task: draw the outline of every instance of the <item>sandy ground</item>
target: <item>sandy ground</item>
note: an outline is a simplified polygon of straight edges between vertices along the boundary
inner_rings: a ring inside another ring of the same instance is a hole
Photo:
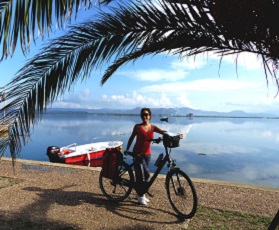
[[[21,225],[23,223],[36,222],[41,224],[46,229],[167,229],[187,229],[188,221],[179,220],[168,202],[164,185],[164,176],[160,177],[151,188],[151,192],[155,195],[147,206],[138,205],[134,191],[126,201],[115,204],[107,200],[103,195],[99,187],[98,180],[99,172],[97,168],[79,167],[69,167],[66,165],[46,163],[31,161],[17,160],[14,170],[11,161],[3,157],[0,163],[0,178],[7,178],[0,180],[0,229],[10,229],[9,221]],[[273,217],[279,208],[279,189],[203,180],[193,179],[198,194],[199,204],[203,206],[225,210],[233,210],[240,211],[244,213],[259,214]],[[8,178],[12,178],[17,179],[10,182]]]

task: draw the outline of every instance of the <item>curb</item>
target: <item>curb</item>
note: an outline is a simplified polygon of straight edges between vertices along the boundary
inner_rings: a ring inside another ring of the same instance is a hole
[[[227,186],[244,188],[251,189],[267,191],[275,192],[279,192],[279,188],[264,186],[250,184],[246,184],[234,182],[221,181],[208,179],[196,178],[191,178],[191,180],[195,183],[201,183],[219,185]],[[74,168],[78,169],[96,171],[100,171],[102,167],[95,167],[72,165],[60,163],[54,163],[42,161],[29,160],[21,159],[15,159],[15,163],[18,162],[23,164],[32,165],[37,165],[54,167],[67,168]],[[1,157],[0,160],[8,161],[12,162],[12,159],[7,157]],[[159,177],[157,178],[165,178],[165,175],[161,174],[157,176]]]

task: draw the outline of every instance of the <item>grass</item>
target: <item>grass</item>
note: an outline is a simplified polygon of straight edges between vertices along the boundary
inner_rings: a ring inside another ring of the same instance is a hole
[[[19,183],[23,181],[24,180],[14,178],[4,177],[0,177],[0,189],[8,187]]]
[[[197,212],[193,219],[189,223],[188,229],[192,230],[193,229],[219,230],[238,229],[243,229],[247,230],[249,229],[253,230],[262,229],[268,229],[268,227],[272,221],[273,217],[270,217],[252,214],[247,214],[235,211],[231,211],[221,210],[203,207],[199,207]]]
[[[190,230],[196,230],[200,229],[205,230],[228,230],[232,229],[235,230],[239,229],[252,230],[258,230],[267,229],[271,222],[273,218],[259,215],[249,214],[244,214],[239,212],[233,211],[227,211],[203,207],[199,207],[197,212],[193,219],[190,222],[188,228]],[[54,229],[69,230],[80,229],[76,226],[67,225],[59,223],[45,221],[41,222],[28,219],[29,220],[19,218],[11,220],[6,220],[8,219],[0,217],[0,229],[23,229],[21,230],[49,229],[47,230]]]

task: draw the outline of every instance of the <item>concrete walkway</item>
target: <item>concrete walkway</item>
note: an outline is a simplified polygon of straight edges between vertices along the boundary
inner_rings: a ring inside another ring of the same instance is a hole
[[[109,201],[103,196],[98,184],[99,168],[93,168],[35,161],[17,160],[14,169],[10,159],[4,157],[0,162],[0,229],[15,229],[14,226],[24,229],[23,223],[27,224],[40,223],[40,226],[34,226],[43,229],[187,229],[189,221],[183,221],[177,218],[168,201],[164,187],[164,175],[157,180],[150,191],[155,195],[148,206],[138,205],[134,193],[125,201],[117,204]],[[279,189],[207,180],[193,179],[198,194],[199,204],[205,207],[227,210],[234,210],[246,213],[274,216],[279,207]]]

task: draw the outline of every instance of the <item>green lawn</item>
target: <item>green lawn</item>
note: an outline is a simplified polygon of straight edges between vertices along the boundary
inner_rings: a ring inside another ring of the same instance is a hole
[[[214,230],[242,229],[249,230],[247,229],[255,230],[268,229],[268,227],[272,221],[273,217],[269,217],[265,216],[250,214],[246,214],[234,211],[227,211],[221,210],[202,207],[199,207],[197,212],[193,219],[189,223],[188,229],[193,230],[199,229]]]

